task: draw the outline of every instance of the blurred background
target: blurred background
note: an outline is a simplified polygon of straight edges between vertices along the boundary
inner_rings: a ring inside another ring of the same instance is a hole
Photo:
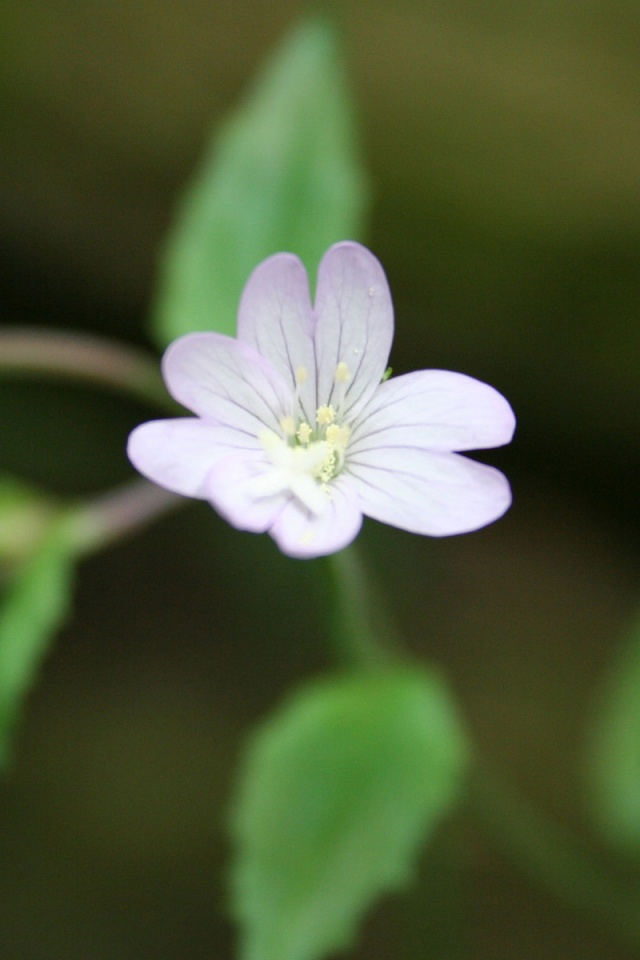
[[[367,523],[360,542],[417,655],[443,666],[479,748],[558,823],[597,846],[584,788],[585,743],[604,676],[640,596],[640,515],[636,506],[640,451],[640,6],[627,0],[484,0],[339,0],[333,5],[341,23],[374,198],[368,244],[384,263],[394,295],[397,320],[393,372],[430,366],[459,370],[492,383],[511,400],[520,421],[514,446],[482,457],[509,473],[515,505],[504,521],[474,535],[437,542]],[[192,503],[139,536],[87,561],[78,573],[76,610],[32,695],[12,776],[0,788],[0,926],[6,960],[195,960],[233,956],[233,930],[225,918],[226,809],[244,735],[294,685],[331,665],[323,628],[326,588],[320,564],[283,558],[269,539],[236,533],[203,505]],[[293,0],[113,0],[0,0],[0,323],[89,331],[143,345],[159,249],[179,196],[216,122],[232,109],[258,65],[306,6]],[[597,921],[564,908],[505,860],[471,814],[463,810],[447,823],[421,863],[417,886],[407,897],[388,899],[370,916],[354,958],[629,958],[635,954]],[[0,466],[62,494],[86,494],[133,476],[123,452],[128,430],[157,411],[78,386],[6,379],[0,382]]]

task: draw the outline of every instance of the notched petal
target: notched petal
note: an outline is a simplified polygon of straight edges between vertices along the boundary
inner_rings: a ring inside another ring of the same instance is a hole
[[[317,407],[313,331],[315,322],[311,303],[307,273],[299,258],[292,254],[282,253],[268,258],[254,270],[246,285],[241,298],[238,319],[238,338],[251,346],[271,362],[284,381],[293,391],[298,385],[296,374],[302,367],[306,372],[306,378],[299,393],[306,419],[313,416]]]
[[[318,404],[340,406],[344,416],[355,417],[379,385],[385,371],[393,337],[393,307],[386,276],[377,258],[363,246],[353,242],[345,242],[332,246],[324,256],[319,267],[315,307],[317,318],[315,342],[318,371]],[[340,374],[336,384],[336,372],[340,364]]]

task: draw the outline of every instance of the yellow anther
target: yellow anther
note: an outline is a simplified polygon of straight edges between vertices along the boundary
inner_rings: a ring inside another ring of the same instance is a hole
[[[308,444],[312,434],[312,429],[308,423],[302,422],[299,427],[296,435],[300,443],[304,445]]]
[[[296,370],[295,376],[297,385],[303,385],[308,379],[308,372],[306,366],[299,366]]]
[[[335,421],[335,412],[333,407],[331,405],[327,406],[322,406],[318,408],[316,415],[316,420],[320,426],[327,426]]]
[[[281,419],[280,421],[280,425],[283,431],[287,437],[293,437],[296,432],[296,428],[295,423],[292,417],[288,416]]]
[[[338,363],[335,374],[335,381],[338,383],[345,383],[349,381],[351,377],[350,370],[345,362],[342,361]]]
[[[350,434],[349,426],[333,424],[327,428],[326,435],[327,441],[334,446],[344,447],[347,445]]]

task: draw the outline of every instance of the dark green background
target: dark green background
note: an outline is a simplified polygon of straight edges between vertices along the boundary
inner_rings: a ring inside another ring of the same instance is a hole
[[[591,836],[582,775],[584,740],[603,674],[640,592],[640,518],[637,505],[640,460],[640,6],[625,0],[512,2],[347,0],[333,4],[342,24],[374,198],[369,244],[386,267],[397,307],[394,372],[429,366],[460,370],[491,382],[510,398],[520,421],[514,446],[487,456],[513,480],[515,506],[502,522],[475,535],[436,542],[367,523],[360,543],[398,612],[413,650],[445,667],[475,740],[539,804],[572,830]],[[31,699],[15,770],[0,792],[0,927],[6,960],[194,960],[232,956],[232,932],[224,920],[225,805],[244,732],[294,683],[319,671],[331,660],[322,632],[326,587],[321,563],[282,558],[269,539],[237,534],[203,505],[193,504],[143,535],[85,563],[79,576],[77,610]],[[144,343],[156,258],[180,189],[197,162],[212,125],[233,106],[255,68],[305,6],[295,2],[2,0],[0,47],[0,321],[84,330]],[[358,958],[600,959],[633,955],[593,920],[573,914],[521,878],[464,810],[441,833],[410,897],[384,903],[363,932]],[[72,386],[0,382],[0,466],[64,493],[90,493],[133,475],[122,452],[129,429],[155,412]]]

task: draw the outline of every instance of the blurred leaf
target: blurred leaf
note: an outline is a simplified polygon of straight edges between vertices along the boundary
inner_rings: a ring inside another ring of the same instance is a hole
[[[233,876],[233,909],[242,926],[242,960],[315,960],[349,944],[364,911],[384,892],[406,884],[421,847],[455,799],[464,765],[464,743],[451,701],[440,679],[422,673],[396,669],[324,681],[302,691],[259,731],[248,755],[234,825],[238,859]]]
[[[5,769],[10,757],[11,739],[24,697],[29,692],[44,656],[55,633],[63,622],[68,612],[73,568],[72,560],[73,550],[68,524],[59,521],[50,531],[30,558],[20,567],[5,593],[0,611],[0,770]]]
[[[42,536],[47,526],[51,523],[54,513],[54,506],[51,500],[32,487],[6,475],[0,475],[0,564],[4,561],[13,561],[24,556]]]
[[[237,308],[241,292],[254,266],[276,251],[290,251],[299,255],[313,276],[322,252],[335,241],[359,237],[365,204],[365,180],[357,162],[353,121],[342,61],[332,26],[322,18],[310,18],[293,31],[264,70],[246,101],[218,130],[209,156],[188,190],[167,243],[152,328],[162,345],[187,332],[208,329],[235,336]]]
[[[588,772],[596,819],[603,835],[614,845],[640,857],[640,622],[637,622],[612,667],[596,711],[588,760]]]

